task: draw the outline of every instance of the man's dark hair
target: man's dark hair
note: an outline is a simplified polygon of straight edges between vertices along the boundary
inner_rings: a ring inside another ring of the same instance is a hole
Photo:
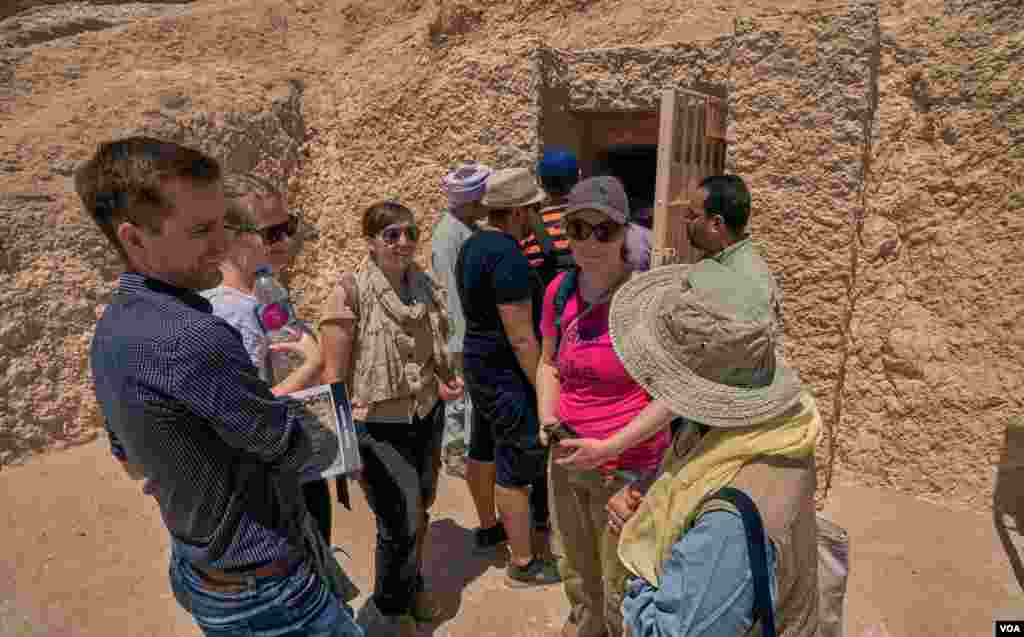
[[[117,236],[117,227],[125,221],[159,234],[165,216],[174,206],[162,190],[162,181],[169,178],[188,178],[202,184],[215,184],[221,179],[221,170],[217,161],[196,150],[174,143],[146,137],[132,137],[101,144],[93,157],[76,170],[74,177],[76,191],[86,211],[127,263],[127,255]]]
[[[578,181],[578,168],[576,154],[567,148],[561,147],[551,147],[544,150],[543,154],[536,167],[536,173],[543,188],[548,194],[557,197],[566,197]]]
[[[566,197],[578,181],[578,175],[552,175],[550,176],[540,176],[539,180],[544,191],[550,195],[557,197]]]
[[[707,191],[707,197],[704,203],[705,213],[710,216],[720,215],[731,232],[738,237],[743,235],[750,216],[751,200],[750,193],[741,177],[734,175],[717,175],[707,177],[700,182],[700,187]]]

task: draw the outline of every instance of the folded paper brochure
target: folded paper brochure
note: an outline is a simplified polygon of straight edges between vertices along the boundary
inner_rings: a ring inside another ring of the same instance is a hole
[[[289,398],[301,403],[301,422],[312,442],[313,454],[302,466],[300,480],[304,482],[325,479],[358,471],[362,466],[350,403],[344,382],[337,382],[329,385],[325,384],[288,394]]]

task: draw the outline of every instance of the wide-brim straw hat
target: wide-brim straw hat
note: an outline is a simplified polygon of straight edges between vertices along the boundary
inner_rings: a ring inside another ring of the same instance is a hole
[[[775,357],[772,292],[754,281],[713,260],[706,259],[694,264],[661,266],[633,277],[616,292],[611,304],[609,324],[613,347],[629,374],[655,398],[666,402],[677,415],[712,427],[731,428],[756,425],[782,415],[798,403],[803,388],[797,373]]]
[[[501,169],[491,173],[486,182],[486,190],[481,200],[481,204],[488,208],[497,210],[515,208],[538,203],[546,199],[546,193],[539,187],[533,174],[526,168]]]

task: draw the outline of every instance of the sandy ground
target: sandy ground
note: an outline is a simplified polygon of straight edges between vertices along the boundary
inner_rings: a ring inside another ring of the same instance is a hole
[[[139,483],[129,481],[110,459],[103,441],[38,458],[23,466],[4,469],[0,477],[0,509],[6,519],[0,575],[0,637],[145,635],[155,637],[194,637],[200,633],[172,599],[166,578],[168,543],[154,502],[140,493]],[[832,492],[828,513],[851,534],[852,568],[848,597],[848,635],[856,637],[992,636],[992,619],[999,610],[1024,620],[1024,597],[990,516],[948,510],[909,497],[843,485]],[[500,562],[470,557],[467,551],[475,521],[471,503],[462,481],[444,476],[428,544],[427,578],[435,589],[445,594],[448,620],[422,631],[423,635],[467,637],[556,635],[567,609],[560,587],[528,591],[506,589]],[[346,567],[363,591],[369,590],[372,571],[373,522],[359,489],[353,489],[353,512],[336,507],[334,534],[353,556]],[[1014,550],[1022,555],[1024,546],[1018,541]]]

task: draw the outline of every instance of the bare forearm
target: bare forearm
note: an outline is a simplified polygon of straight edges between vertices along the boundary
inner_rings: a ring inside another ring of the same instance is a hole
[[[536,383],[538,399],[538,412],[540,423],[549,423],[558,419],[558,405],[560,393],[560,385],[557,375],[557,368],[542,360],[538,366]]]
[[[499,305],[498,308],[503,328],[514,351],[521,367],[532,385],[536,385],[537,368],[540,358],[540,347],[533,329],[533,321],[532,306],[529,301]]]
[[[531,383],[536,386],[536,378],[537,370],[540,359],[540,349],[536,339],[523,339],[518,342],[513,342],[513,346],[518,362]]]
[[[347,380],[351,367],[354,324],[344,326],[331,323],[323,325],[321,329],[321,337],[324,362],[321,373],[321,382],[325,384]]]
[[[676,415],[668,407],[666,403],[658,400],[654,400],[643,410],[625,427],[607,440],[610,451],[617,455],[649,439],[668,426]]]

